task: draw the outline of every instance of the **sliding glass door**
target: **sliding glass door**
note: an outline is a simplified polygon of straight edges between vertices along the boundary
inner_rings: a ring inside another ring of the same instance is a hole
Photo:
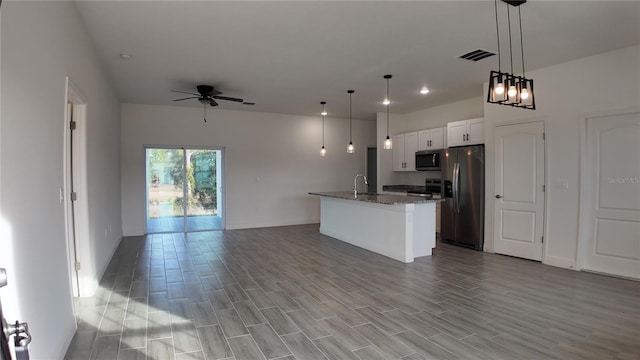
[[[221,205],[222,151],[210,149],[168,148],[146,147],[147,227],[147,233],[197,231],[223,229]]]

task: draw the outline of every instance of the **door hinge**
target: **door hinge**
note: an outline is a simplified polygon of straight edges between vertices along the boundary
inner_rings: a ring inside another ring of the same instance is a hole
[[[71,201],[76,201],[77,199],[77,194],[76,192],[72,192],[71,195]]]
[[[75,130],[77,125],[78,124],[74,121],[71,121],[70,124],[70,130]]]
[[[542,236],[541,239],[541,243],[544,243],[544,236]]]
[[[81,266],[80,262],[75,262],[75,269],[76,271],[80,271],[81,270]]]
[[[545,184],[543,184],[542,187],[542,191],[545,192],[546,190]]]

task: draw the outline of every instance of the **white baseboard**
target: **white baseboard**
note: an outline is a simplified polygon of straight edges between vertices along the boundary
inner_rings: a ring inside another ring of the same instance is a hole
[[[70,328],[62,347],[57,356],[56,359],[64,359],[67,352],[75,334],[78,326],[74,326]],[[74,315],[74,319],[73,323],[74,325],[76,324],[75,317],[75,313]]]
[[[94,295],[99,286],[99,284],[115,253],[118,247],[123,240],[123,237],[120,237],[119,241],[117,241],[115,245],[111,250],[108,259],[100,270],[95,273],[96,277],[92,279],[91,284],[85,284],[85,288],[83,290],[82,297],[89,297]]]
[[[292,219],[279,221],[265,222],[227,222],[226,226],[226,230],[250,229],[251,228],[273,227],[284,226],[300,225],[311,224],[315,224],[320,223],[320,218],[310,218],[306,219]]]
[[[569,269],[576,270],[576,264],[575,259],[566,258],[546,255],[543,260],[542,262],[545,264],[553,266],[558,267]]]

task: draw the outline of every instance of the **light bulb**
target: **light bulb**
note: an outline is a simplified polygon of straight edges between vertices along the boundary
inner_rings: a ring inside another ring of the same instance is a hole
[[[388,105],[390,104],[390,100],[387,98],[385,98],[382,103],[384,104],[382,105]]]
[[[429,89],[425,86],[424,85],[420,91],[421,94],[425,95],[429,93]]]
[[[392,141],[389,136],[387,136],[385,141],[384,142],[384,149],[388,150],[391,149],[392,149]]]
[[[347,148],[347,153],[354,153],[355,149],[354,151],[354,145],[350,142]]]
[[[495,93],[499,95],[501,95],[503,94],[505,90],[504,85],[501,81],[500,83],[498,83],[495,89]]]
[[[509,97],[513,97],[517,94],[517,90],[514,84],[509,87],[508,93],[507,93]]]
[[[328,113],[326,111],[322,111],[321,114],[322,116],[326,116]]]
[[[527,88],[523,88],[521,92],[521,99],[525,100],[529,98],[529,93]]]
[[[320,151],[320,154],[323,158],[326,154],[326,150],[324,146],[323,145]]]

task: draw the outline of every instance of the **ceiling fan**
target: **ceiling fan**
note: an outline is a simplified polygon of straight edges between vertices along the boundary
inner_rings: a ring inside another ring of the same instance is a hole
[[[256,105],[252,102],[246,102],[240,98],[229,97],[225,96],[221,96],[223,93],[212,86],[208,85],[197,85],[197,93],[181,91],[177,90],[171,90],[172,92],[192,95],[193,96],[177,99],[172,100],[175,101],[180,101],[192,99],[197,99],[204,106],[205,114],[204,122],[207,122],[206,117],[206,105],[208,104],[213,107],[218,106],[218,102],[215,100],[222,100],[235,102],[242,103],[245,105]]]

